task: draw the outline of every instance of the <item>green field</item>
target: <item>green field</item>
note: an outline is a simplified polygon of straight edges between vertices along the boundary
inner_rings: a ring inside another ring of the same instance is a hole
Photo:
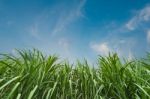
[[[150,55],[149,53],[143,58],[137,60],[129,61],[125,60],[127,59],[122,60],[115,54],[110,54],[106,57],[98,56],[97,59],[97,66],[93,66],[89,65],[87,61],[81,62],[77,61],[74,65],[67,63],[69,62],[62,61],[56,56],[46,56],[39,51],[34,49],[32,50],[19,50],[15,55],[9,54],[1,54],[0,57],[0,99],[150,99]]]

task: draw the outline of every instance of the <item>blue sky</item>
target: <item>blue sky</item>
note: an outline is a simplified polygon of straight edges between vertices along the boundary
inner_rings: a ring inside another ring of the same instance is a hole
[[[13,52],[14,48],[21,49],[27,49],[36,48],[42,51],[47,54],[52,54],[56,53],[61,57],[66,58],[72,61],[79,59],[95,60],[97,55],[106,55],[110,52],[117,52],[120,56],[124,56],[130,59],[134,57],[140,57],[150,50],[150,0],[0,0],[0,52]]]

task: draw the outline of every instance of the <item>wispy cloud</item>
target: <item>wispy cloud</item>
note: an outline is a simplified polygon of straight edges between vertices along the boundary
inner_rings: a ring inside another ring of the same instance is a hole
[[[55,4],[50,8],[45,8],[38,16],[37,15],[33,21],[33,25],[32,23],[29,27],[30,36],[31,35],[37,39],[39,39],[41,32],[40,34],[41,30],[43,34],[43,30],[45,34],[51,36],[60,36],[60,33],[64,33],[66,29],[67,31],[68,29],[68,25],[69,27],[71,23],[77,20],[77,19],[83,17],[81,18],[85,17],[83,13],[83,9],[85,5],[86,1],[87,0],[79,0],[76,2],[72,2],[68,3],[71,5],[69,5],[66,3],[62,3],[62,2]]]
[[[130,30],[136,30],[134,29],[138,28],[138,26],[144,24],[142,23],[150,21],[150,5],[147,5],[147,6],[140,10],[136,12],[136,14],[126,23],[126,27]]]
[[[112,53],[118,53],[118,55],[122,57],[123,56],[129,57],[128,56],[128,55],[131,56],[128,54],[132,53],[132,50],[135,46],[136,41],[134,39],[130,38],[125,38],[121,40],[118,38],[119,39],[115,38],[111,39],[111,38],[106,39],[105,37],[105,40],[98,43],[90,43],[90,48],[95,52],[101,55],[108,55],[109,51],[110,53],[114,52]]]
[[[113,21],[113,25],[112,23],[108,24],[105,24],[107,25],[103,27],[105,28],[100,30],[104,30],[99,32],[108,34],[106,36],[101,38],[97,40],[93,40],[90,42],[90,48],[92,48],[93,52],[98,52],[98,54],[104,55],[108,55],[109,52],[114,52],[118,53],[119,56],[124,56],[128,57],[129,53],[132,53],[132,50],[135,46],[137,42],[137,38],[133,36],[134,37],[130,36],[129,37],[127,36],[122,36],[125,35],[131,34],[131,32],[127,30],[128,29],[124,27],[124,23],[120,24],[118,24],[114,22]],[[91,43],[92,42],[97,42],[95,43]]]
[[[92,49],[102,55],[107,55],[111,50],[109,47],[107,42],[105,42],[101,43],[97,44],[99,43],[94,43],[92,44],[91,42],[90,46]]]
[[[57,23],[56,24],[56,25],[53,30],[52,33],[54,35],[60,32],[61,32],[66,29],[69,24],[75,20],[80,17],[84,17],[83,13],[82,12],[84,6],[86,2],[86,0],[81,0],[77,6],[74,7],[76,8],[70,8],[71,10],[70,11],[66,13],[62,13],[62,14],[59,18]]]
[[[147,43],[150,43],[150,32],[149,28],[150,28],[149,26],[150,22],[150,5],[146,5],[143,9],[137,11],[135,15],[126,23],[126,28],[127,26],[128,30],[133,31],[134,30],[138,30],[136,29],[143,31],[144,34],[145,32],[146,30],[147,32],[146,31],[147,37],[144,38],[147,38]]]
[[[31,35],[32,36],[37,39],[41,39],[40,38],[38,31],[38,24],[37,23],[35,24],[34,25],[30,27],[29,31]]]
[[[92,48],[94,52],[99,52],[99,54],[108,54],[108,52],[114,52],[114,51],[118,53],[120,57],[121,56],[125,56],[129,58],[130,59],[132,59],[135,54],[134,50],[137,48],[139,48],[138,50],[141,50],[142,48],[140,45],[140,49],[138,46],[138,44],[142,44],[146,43],[144,42],[143,38],[140,38],[139,36],[144,34],[146,29],[147,33],[147,37],[144,37],[147,38],[147,42],[149,42],[150,44],[150,32],[149,28],[150,28],[148,24],[149,24],[150,20],[150,5],[146,5],[143,9],[136,11],[136,13],[134,13],[133,17],[130,18],[129,21],[124,22],[120,24],[115,23],[115,22],[108,24],[106,24],[106,28],[104,25],[104,30],[102,27],[101,31],[102,30],[101,32],[105,32],[107,35],[105,37],[101,38],[98,40],[92,40],[92,42],[100,42],[98,43],[94,43],[92,46],[90,41],[90,48]],[[142,42],[139,41],[142,40],[143,40]],[[143,32],[143,33],[141,32],[142,30]]]

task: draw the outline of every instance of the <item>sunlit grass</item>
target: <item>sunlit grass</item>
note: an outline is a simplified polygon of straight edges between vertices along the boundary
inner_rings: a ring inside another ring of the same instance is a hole
[[[0,59],[0,99],[110,99],[150,99],[150,54],[144,59],[139,60],[129,61],[122,62],[116,54],[112,54],[106,57],[99,56],[97,61],[98,63],[96,67],[90,66],[87,61],[83,62],[77,62],[76,64],[72,65],[64,61],[60,62],[56,56],[47,56],[43,55],[40,51],[33,49],[35,50],[27,50],[17,51],[18,53],[14,55],[6,54],[1,54]]]

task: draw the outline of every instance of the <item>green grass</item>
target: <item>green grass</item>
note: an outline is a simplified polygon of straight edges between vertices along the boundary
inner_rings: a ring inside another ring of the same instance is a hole
[[[117,54],[111,54],[106,57],[99,56],[97,61],[97,65],[95,68],[89,65],[87,61],[83,62],[76,62],[76,64],[72,65],[64,61],[59,61],[58,57],[54,56],[47,56],[43,55],[40,51],[33,49],[35,50],[20,50],[16,52],[18,53],[14,55],[8,54],[1,54],[0,57],[0,99],[150,99],[150,54],[147,54],[147,57],[145,59],[129,61],[121,61]]]

